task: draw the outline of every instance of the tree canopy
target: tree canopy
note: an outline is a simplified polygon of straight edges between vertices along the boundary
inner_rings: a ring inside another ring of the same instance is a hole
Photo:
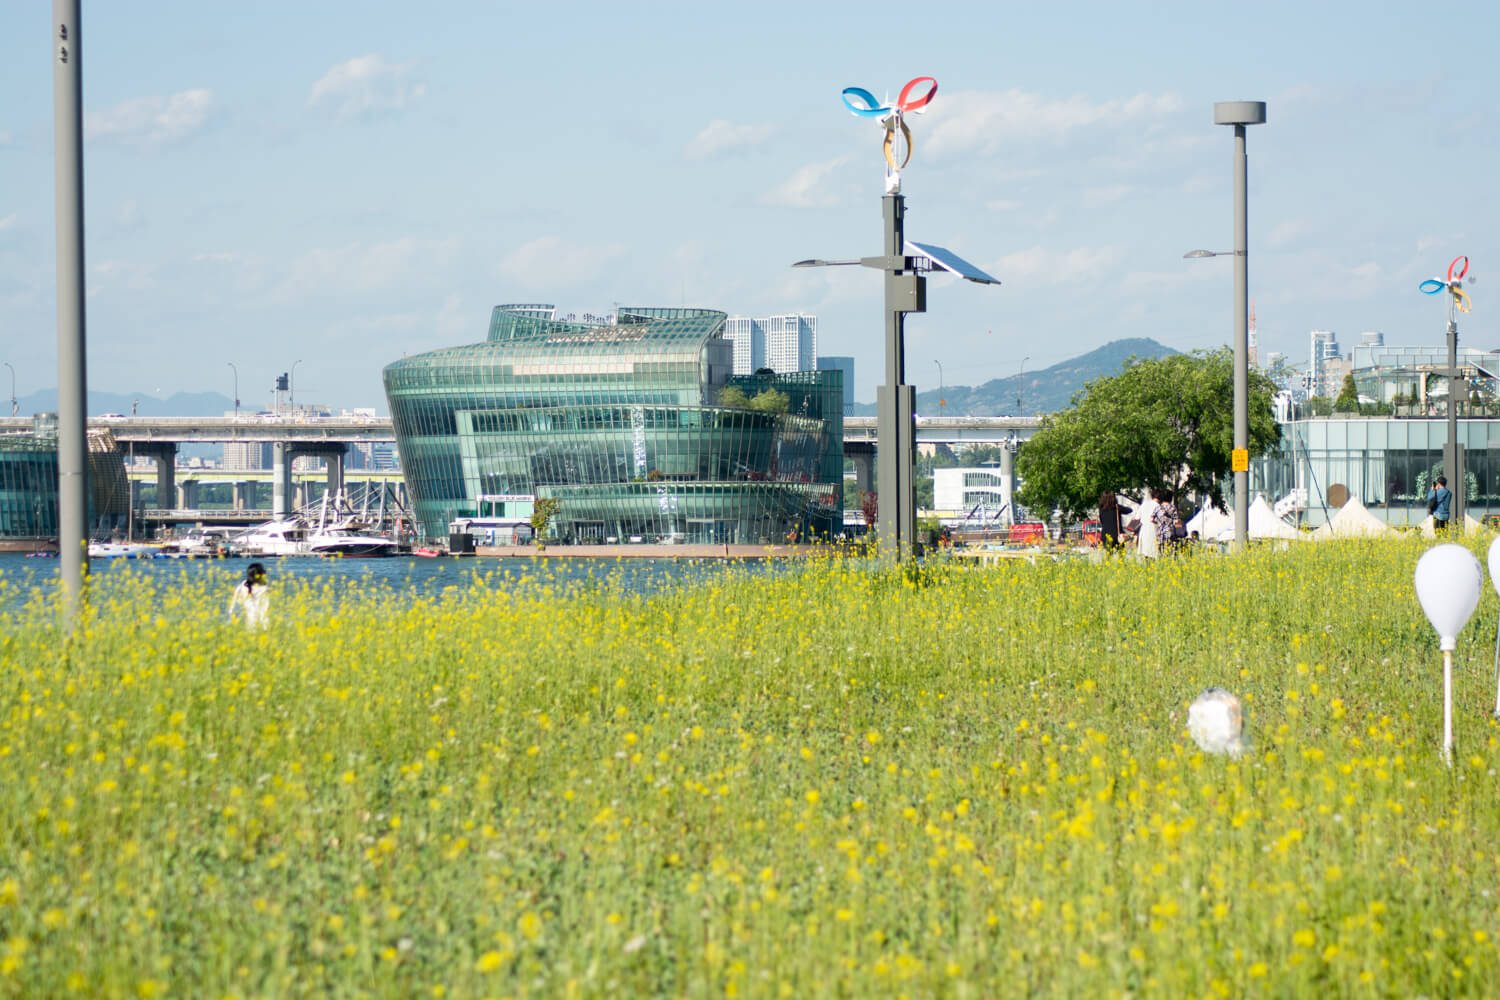
[[[1222,487],[1231,467],[1233,440],[1233,356],[1228,348],[1133,362],[1118,375],[1094,380],[1074,397],[1071,409],[1044,418],[1040,429],[1017,454],[1017,471],[1023,482],[1017,494],[1021,503],[1036,510],[1059,508],[1068,519],[1081,519],[1095,507],[1101,492],[1164,489],[1175,498],[1186,492],[1200,492],[1222,505]],[[1279,434],[1272,410],[1273,384],[1263,373],[1249,372],[1249,453],[1260,456],[1276,444]]]
[[[1345,375],[1340,392],[1333,406],[1334,412],[1359,412],[1360,405],[1355,381],[1352,374]]]

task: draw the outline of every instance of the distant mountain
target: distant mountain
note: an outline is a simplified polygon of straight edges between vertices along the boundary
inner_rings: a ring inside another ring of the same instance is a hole
[[[220,416],[235,409],[233,399],[214,392],[176,393],[164,400],[142,393],[121,394],[90,390],[87,394],[87,416],[97,416],[108,413],[161,417]],[[55,412],[57,408],[57,392],[55,388],[39,391],[18,399],[21,416],[40,412]],[[253,411],[255,406],[246,406],[242,400],[241,411]]]
[[[1018,414],[1018,405],[1028,416],[1067,409],[1073,395],[1090,381],[1117,374],[1131,358],[1153,359],[1181,353],[1149,338],[1132,338],[1114,341],[1083,355],[1034,372],[989,381],[978,387],[952,386],[921,391],[916,396],[916,412],[921,415],[974,416],[1001,416]],[[854,404],[854,415],[876,415],[875,404]]]

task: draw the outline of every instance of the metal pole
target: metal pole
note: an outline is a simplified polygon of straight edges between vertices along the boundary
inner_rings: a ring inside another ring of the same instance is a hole
[[[54,139],[58,317],[58,475],[59,551],[65,608],[70,617],[77,606],[87,570],[87,485],[84,221],[80,0],[53,0],[52,53],[54,72]]]
[[[226,362],[232,370],[234,374],[234,401],[235,415],[237,419],[240,404],[240,399],[238,395],[237,374],[237,368],[233,362]]]
[[[12,387],[10,398],[11,410],[11,416],[16,416],[18,412],[18,403],[16,397],[16,393],[15,372],[13,367],[10,363],[6,362],[4,366],[10,370]]]
[[[877,404],[878,478],[878,518],[879,550],[883,559],[900,561],[904,556],[915,530],[907,496],[910,491],[911,444],[912,440],[909,409],[903,422],[901,404],[904,379],[903,318],[899,301],[898,272],[887,265],[884,272],[885,338],[885,363],[886,383],[879,388]],[[898,192],[883,196],[884,254],[888,261],[904,251],[904,198]],[[913,522],[910,529],[905,525],[909,518]]]
[[[1248,293],[1246,128],[1238,123],[1234,128],[1234,232],[1235,268],[1234,285],[1235,337],[1233,347],[1234,385],[1234,449],[1248,449]],[[1236,471],[1234,475],[1235,530],[1234,551],[1244,551],[1248,537],[1248,471]]]
[[[1457,329],[1454,305],[1450,294],[1447,338],[1449,379],[1448,388],[1447,423],[1447,447],[1445,457],[1445,471],[1451,496],[1450,501],[1450,525],[1462,529],[1464,516],[1462,493],[1463,473],[1458,446],[1457,419],[1457,396],[1461,390],[1457,362]]]
[[[1017,417],[1024,416],[1023,395],[1024,397],[1024,365],[1029,359],[1028,355],[1021,360],[1018,372],[1017,407]]]

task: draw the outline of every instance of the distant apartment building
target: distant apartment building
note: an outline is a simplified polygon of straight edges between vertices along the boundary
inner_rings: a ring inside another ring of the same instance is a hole
[[[1348,368],[1339,364],[1341,355],[1335,332],[1326,330],[1312,330],[1310,336],[1310,358],[1307,376],[1308,382],[1307,392],[1311,396],[1330,396],[1335,394],[1339,387],[1334,381],[1335,375],[1340,383],[1343,375],[1348,373]]]
[[[250,442],[232,441],[223,443],[222,468],[228,471],[256,471],[270,469],[273,463],[273,444],[269,442]]]
[[[816,370],[817,317],[798,314],[782,314],[763,318],[731,317],[725,321],[724,336],[733,346],[733,375],[751,375],[761,369],[768,368],[780,374]]]
[[[816,370],[823,371],[837,370],[843,372],[843,411],[845,416],[851,415],[854,402],[854,358],[849,356],[824,356],[817,358]]]

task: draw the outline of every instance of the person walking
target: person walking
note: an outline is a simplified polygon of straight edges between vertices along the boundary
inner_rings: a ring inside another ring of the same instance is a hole
[[[1136,551],[1141,558],[1154,558],[1159,554],[1158,537],[1154,527],[1154,513],[1157,506],[1151,491],[1144,491],[1141,503],[1137,505],[1127,526],[1136,536]]]
[[[1168,492],[1162,489],[1153,490],[1154,505],[1151,515],[1151,526],[1155,533],[1158,553],[1163,554],[1171,552],[1173,548],[1173,535],[1174,525],[1178,520],[1177,512]]]
[[[245,579],[234,589],[228,609],[228,615],[232,620],[237,610],[242,610],[245,627],[252,630],[264,628],[267,622],[269,598],[266,569],[262,563],[254,562],[247,567]]]
[[[1100,496],[1098,506],[1102,546],[1109,555],[1121,550],[1121,536],[1125,533],[1121,508],[1113,491],[1106,490]]]
[[[1446,532],[1450,517],[1452,493],[1448,490],[1445,476],[1439,475],[1431,489],[1428,506],[1434,520],[1434,530],[1438,532]]]

